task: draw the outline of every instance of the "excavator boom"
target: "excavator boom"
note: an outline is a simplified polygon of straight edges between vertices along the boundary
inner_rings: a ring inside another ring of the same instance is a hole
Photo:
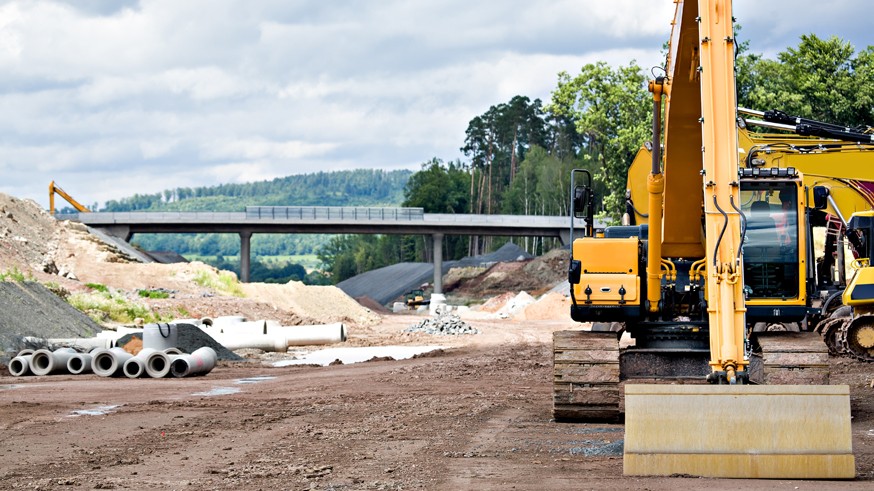
[[[57,194],[61,196],[77,210],[80,212],[90,212],[89,209],[80,203],[58,186],[57,186],[53,180],[49,185],[49,208],[51,213],[55,214],[54,195]]]

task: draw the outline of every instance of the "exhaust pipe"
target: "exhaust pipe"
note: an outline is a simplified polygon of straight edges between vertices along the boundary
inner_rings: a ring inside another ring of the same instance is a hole
[[[91,353],[92,357],[91,366],[93,372],[100,376],[106,377],[115,376],[120,376],[123,372],[123,366],[126,361],[133,357],[130,353],[126,352],[123,348],[117,347],[109,349],[103,349],[97,350]]]
[[[92,361],[93,357],[91,354],[81,353],[77,353],[68,360],[67,365],[67,370],[72,374],[92,373]]]
[[[201,347],[189,355],[179,355],[173,358],[170,368],[171,374],[175,377],[184,377],[192,375],[204,375],[212,370],[216,364],[217,354],[211,347]]]
[[[36,375],[41,376],[63,371],[67,371],[67,363],[77,352],[71,348],[60,348],[52,352],[46,349],[40,349],[34,352],[30,360],[30,369]]]
[[[32,354],[28,354],[23,355],[19,354],[10,361],[8,368],[11,375],[17,377],[27,375],[30,373],[30,361],[32,357]],[[21,352],[27,351],[26,349]],[[31,353],[34,350],[30,350]]]

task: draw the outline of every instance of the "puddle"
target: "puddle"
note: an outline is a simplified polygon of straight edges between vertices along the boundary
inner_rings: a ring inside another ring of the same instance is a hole
[[[302,358],[294,360],[285,360],[274,362],[271,366],[280,367],[292,365],[315,364],[326,366],[338,359],[345,364],[364,362],[375,357],[390,357],[396,360],[408,359],[419,354],[445,348],[441,346],[376,346],[375,347],[331,348],[308,353]]]
[[[253,384],[258,383],[263,381],[275,379],[277,377],[271,376],[256,376],[254,377],[250,377],[237,380],[233,383],[238,384]]]
[[[235,394],[240,392],[240,389],[235,387],[215,387],[209,391],[203,392],[194,393],[191,395],[198,396],[204,396],[208,397],[215,396]]]
[[[7,385],[0,385],[0,391],[5,390],[11,390],[21,388],[25,386],[21,385],[13,384],[9,384]]]
[[[108,406],[100,406],[92,409],[88,409],[76,410],[71,412],[70,417],[83,416],[99,416],[108,414],[113,412],[117,408],[121,405],[110,405]]]

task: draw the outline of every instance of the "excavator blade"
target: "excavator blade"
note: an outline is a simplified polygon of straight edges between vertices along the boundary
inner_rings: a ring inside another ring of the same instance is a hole
[[[625,420],[624,475],[687,475],[730,478],[850,479],[856,476],[851,436],[849,386],[844,385],[829,386],[773,385],[649,385],[625,385]]]

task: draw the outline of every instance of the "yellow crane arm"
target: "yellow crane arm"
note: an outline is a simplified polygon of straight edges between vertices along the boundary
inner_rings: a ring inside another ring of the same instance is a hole
[[[58,186],[57,186],[53,180],[49,185],[49,208],[51,213],[55,214],[54,194],[57,194],[64,198],[71,205],[80,212],[90,212],[89,209],[80,203]]]

